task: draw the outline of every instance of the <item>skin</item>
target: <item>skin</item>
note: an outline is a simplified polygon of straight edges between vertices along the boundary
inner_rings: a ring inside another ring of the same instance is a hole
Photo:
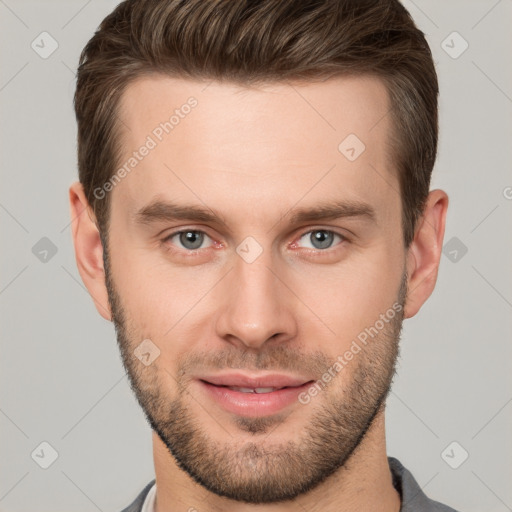
[[[392,484],[386,453],[384,407],[394,370],[402,319],[414,316],[434,290],[443,242],[448,197],[442,190],[432,190],[408,251],[403,244],[399,187],[387,145],[391,124],[387,91],[378,79],[367,77],[342,77],[315,83],[274,84],[253,88],[151,76],[128,85],[118,112],[123,124],[122,139],[126,160],[156,127],[193,95],[199,103],[110,193],[112,202],[107,269],[97,224],[79,182],[69,188],[77,266],[101,316],[115,323],[122,356],[136,395],[152,427],[158,510],[240,511],[399,511],[401,499]],[[247,418],[228,413],[201,392],[193,377],[233,366],[249,372],[271,370],[318,379],[368,326],[372,325],[395,304],[403,304],[403,310],[306,405],[295,403],[274,417]],[[205,207],[223,219],[225,224],[182,220],[136,223],[135,213],[156,198]],[[362,216],[290,224],[292,211],[331,201],[367,202],[375,211],[375,223]],[[200,250],[190,252],[178,236],[164,239],[181,228],[207,233]],[[337,147],[351,133],[363,140],[366,150],[351,163]],[[148,337],[161,353],[148,367],[133,356],[133,350]],[[250,264],[238,255],[235,248],[249,235],[261,245],[262,253]],[[328,248],[315,248],[309,235],[319,229],[339,234]],[[255,500],[257,485],[262,485],[266,499]]]

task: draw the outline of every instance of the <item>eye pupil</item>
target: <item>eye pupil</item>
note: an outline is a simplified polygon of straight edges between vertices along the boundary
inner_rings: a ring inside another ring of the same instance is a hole
[[[199,231],[192,230],[188,231],[184,231],[175,235],[179,236],[179,241],[185,249],[191,250],[195,250],[200,248],[204,241],[204,234]],[[314,248],[319,249],[327,249],[332,245],[335,235],[333,232],[326,230],[313,230],[309,236],[310,240]]]
[[[314,247],[321,249],[328,248],[332,244],[333,238],[333,233],[323,230],[318,230],[311,233],[311,241]]]
[[[196,231],[188,231],[180,233],[180,243],[188,249],[195,249],[199,248],[202,244],[203,240],[203,234]]]

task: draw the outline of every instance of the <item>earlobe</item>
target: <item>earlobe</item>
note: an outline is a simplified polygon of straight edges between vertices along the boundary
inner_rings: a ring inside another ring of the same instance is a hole
[[[82,279],[94,302],[96,308],[100,315],[107,320],[111,321],[111,313],[105,281],[105,276],[103,262],[103,247],[94,214],[87,200],[81,183],[77,182],[72,184],[69,190],[70,211],[72,222],[71,226],[77,266]]]
[[[433,291],[436,283],[442,250],[448,204],[448,195],[443,190],[433,190],[429,194],[423,215],[418,222],[414,238],[408,250],[407,257],[408,289],[407,297],[404,309],[404,318],[409,318],[415,315]]]

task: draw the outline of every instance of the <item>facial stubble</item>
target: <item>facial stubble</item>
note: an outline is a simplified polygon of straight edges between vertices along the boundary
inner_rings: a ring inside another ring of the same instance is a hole
[[[315,488],[334,473],[344,467],[364,438],[379,411],[383,409],[396,369],[407,287],[407,277],[404,272],[396,302],[403,306],[350,362],[351,369],[350,380],[345,380],[343,388],[336,388],[336,378],[307,405],[297,404],[293,407],[307,415],[307,408],[314,407],[311,418],[298,439],[277,443],[271,439],[280,425],[286,423],[288,416],[254,418],[236,417],[234,424],[239,432],[247,432],[253,437],[230,435],[225,442],[215,441],[193,411],[198,409],[197,398],[192,396],[180,376],[186,374],[185,367],[178,368],[176,376],[172,376],[169,370],[154,363],[146,368],[134,354],[134,349],[142,339],[126,321],[131,315],[123,307],[111,274],[109,254],[104,250],[105,281],[122,360],[129,377],[130,385],[150,425],[168,449],[179,467],[195,481],[210,492],[236,501],[255,504],[274,503],[290,500]],[[244,369],[303,369],[309,372],[330,366],[328,358],[320,352],[301,357],[297,350],[280,345],[260,354],[229,352],[214,355],[202,354],[206,368],[229,366]],[[176,385],[177,393],[171,398],[162,382],[167,374]],[[235,432],[232,425],[226,431]]]

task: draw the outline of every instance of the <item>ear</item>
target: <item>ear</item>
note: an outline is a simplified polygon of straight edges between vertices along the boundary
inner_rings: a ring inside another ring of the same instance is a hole
[[[105,281],[105,276],[103,262],[103,248],[95,216],[87,200],[81,183],[77,182],[72,184],[69,190],[70,209],[72,222],[71,226],[77,266],[82,279],[92,298],[96,308],[100,315],[107,320],[111,321],[111,313]]]
[[[449,201],[446,193],[441,190],[434,190],[429,193],[424,212],[418,223],[413,240],[408,250],[407,255],[408,289],[406,301],[404,308],[404,318],[409,318],[415,315],[433,291],[436,283],[442,250],[447,210]]]

